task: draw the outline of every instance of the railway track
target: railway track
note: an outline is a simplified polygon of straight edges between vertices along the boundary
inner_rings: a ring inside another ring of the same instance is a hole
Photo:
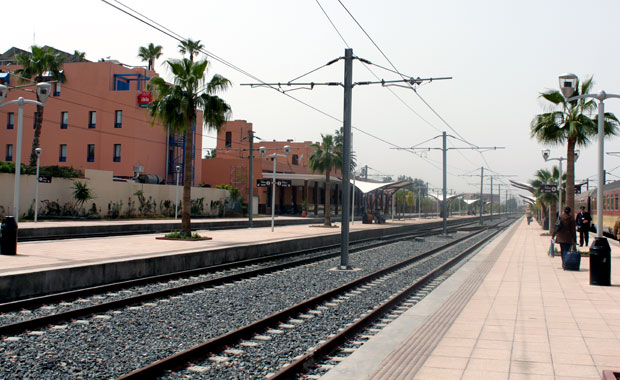
[[[267,374],[268,378],[274,380],[294,378],[316,362],[333,352],[344,343],[410,298],[421,290],[427,292],[438,283],[432,282],[500,232],[502,228],[493,228],[490,233],[474,242],[460,253],[453,255],[435,268],[416,279],[414,283],[387,296],[383,302],[342,325],[337,331],[327,334],[318,331],[300,334],[314,336],[319,341],[310,343],[303,354],[299,354],[300,349],[287,351],[286,344],[295,344],[281,337],[288,335],[298,336],[291,341],[298,341],[300,333],[289,333],[301,325],[311,324],[314,319],[320,319],[325,315],[357,302],[365,297],[375,288],[391,288],[386,284],[394,282],[395,277],[408,277],[411,273],[412,269],[434,260],[435,256],[443,254],[449,249],[471,240],[484,233],[482,230],[403,261],[364,276],[341,286],[220,336],[134,371],[117,379],[124,380],[162,377],[171,379],[194,378],[214,379],[225,378],[246,378],[247,373],[229,374],[236,368],[245,367],[245,363],[265,362],[264,354],[253,355],[251,351],[262,345],[267,347],[264,351],[286,352],[290,354],[299,353],[294,359],[279,354],[266,361],[271,364],[275,360],[282,369],[276,373]],[[176,371],[191,364],[195,364],[182,371]]]
[[[55,294],[0,304],[0,336],[8,336],[62,322],[91,315],[168,297],[201,289],[214,287],[243,280],[247,278],[264,275],[331,258],[339,255],[339,245],[331,245],[316,248],[290,252],[254,259],[139,279]],[[428,236],[438,233],[442,227],[422,228],[412,233],[404,233],[389,235],[380,240],[370,239],[354,242],[351,247],[351,253],[380,246],[407,239]],[[476,222],[466,221],[450,226],[451,231],[470,228]]]

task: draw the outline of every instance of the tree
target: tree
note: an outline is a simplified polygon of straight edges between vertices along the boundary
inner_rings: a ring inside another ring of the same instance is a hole
[[[189,59],[193,62],[195,56],[197,57],[200,52],[204,47],[200,40],[194,41],[189,38],[180,42],[178,46],[179,51],[182,55],[189,54]]]
[[[574,182],[575,146],[587,146],[598,133],[598,115],[594,115],[598,107],[594,100],[581,99],[569,102],[556,90],[550,90],[539,95],[552,104],[553,109],[549,112],[535,116],[531,123],[531,137],[535,137],[538,141],[546,144],[559,145],[567,144],[566,193],[566,203],[574,213]],[[604,113],[604,130],[605,136],[616,135],[618,131],[618,120],[613,113]],[[591,77],[581,83],[581,87],[577,84],[574,96],[590,93],[593,85],[593,78]]]
[[[73,55],[77,57],[80,61],[84,61],[85,59],[86,53],[84,52],[79,51],[75,49]]]
[[[166,83],[161,77],[152,78],[151,83],[156,93],[156,97],[148,107],[154,124],[157,120],[164,126],[169,126],[171,131],[175,133],[185,133],[185,146],[183,170],[182,228],[181,235],[191,236],[190,214],[192,164],[192,153],[194,149],[193,131],[197,118],[197,110],[202,111],[204,124],[207,129],[219,129],[229,118],[231,111],[230,106],[216,94],[229,88],[230,84],[228,79],[216,74],[207,83],[206,72],[209,62],[205,60],[194,62],[186,58],[178,60],[174,59],[167,60],[166,63],[174,76],[173,84]]]
[[[325,209],[324,226],[331,226],[330,212],[331,208],[330,200],[330,172],[334,169],[338,169],[342,167],[342,145],[335,143],[334,136],[328,134],[326,135],[321,135],[322,139],[322,144],[311,144],[311,147],[315,148],[314,152],[312,152],[309,158],[309,164],[311,171],[316,172],[325,173],[326,178],[325,191]]]
[[[551,171],[544,169],[539,169],[535,174],[535,178],[530,183],[535,190],[534,195],[540,203],[542,207],[544,216],[548,217],[548,210],[550,210],[553,219],[557,211],[557,207],[558,197],[557,192],[551,193],[542,193],[540,190],[541,185],[546,184],[554,184],[559,185],[559,167],[554,166]],[[566,174],[563,174],[563,181],[566,177]]]
[[[66,80],[62,67],[64,59],[60,53],[54,53],[48,48],[43,48],[33,45],[30,53],[21,53],[16,56],[16,60],[17,64],[23,66],[14,73],[20,77],[20,83],[22,83],[27,79],[38,83],[49,80],[62,81]],[[32,145],[32,148],[29,160],[30,166],[35,166],[37,159],[36,149],[40,146],[40,137],[41,133],[44,107],[37,104],[37,111],[35,119],[35,128]],[[37,100],[40,101],[38,93]]]
[[[140,57],[143,62],[147,62],[147,70],[154,70],[155,60],[162,56],[162,46],[160,45],[155,46],[152,42],[146,47],[142,47],[144,46],[139,47],[138,57]]]

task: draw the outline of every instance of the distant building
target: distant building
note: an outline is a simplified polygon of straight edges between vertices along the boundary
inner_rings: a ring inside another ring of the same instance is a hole
[[[288,157],[278,157],[276,161],[276,179],[290,181],[291,187],[276,187],[276,214],[301,214],[303,202],[307,203],[309,213],[323,212],[325,185],[325,173],[313,173],[309,167],[309,158],[315,148],[311,147],[312,141],[297,142],[291,141],[262,141],[255,138],[254,145],[253,172],[253,193],[257,201],[258,212],[271,213],[271,187],[256,187],[260,179],[271,180],[273,173],[273,158],[262,158],[258,149],[265,146],[267,155],[274,153],[284,154],[284,146],[288,145],[291,149]],[[240,189],[246,203],[249,197],[249,137],[254,125],[243,120],[235,120],[225,124],[218,133],[215,157],[202,160],[202,183],[213,187],[222,184],[230,184]],[[331,175],[330,186],[332,212],[336,212],[342,207],[338,203],[341,190],[340,171],[334,170]]]
[[[53,83],[53,93],[45,104],[40,143],[42,149],[41,165],[71,166],[80,170],[93,169],[112,171],[115,177],[131,178],[141,173],[165,182],[174,182],[176,165],[183,166],[184,136],[168,136],[166,129],[160,124],[153,124],[148,111],[140,106],[139,99],[151,77],[156,76],[156,72],[121,64],[117,61],[104,60],[97,62],[91,62],[52,48],[66,58],[63,68],[66,79],[65,83]],[[32,84],[27,80],[21,81],[14,73],[20,66],[15,65],[15,55],[29,52],[16,48],[12,48],[0,56],[0,79],[9,86],[8,101],[21,97],[35,99],[32,87],[14,87]],[[0,160],[14,161],[18,114],[17,104],[0,107]],[[33,105],[24,105],[22,163],[28,163],[32,145],[34,117],[37,108]],[[194,132],[193,185],[198,186],[201,176],[202,128]],[[202,114],[198,113],[197,125],[202,127]]]

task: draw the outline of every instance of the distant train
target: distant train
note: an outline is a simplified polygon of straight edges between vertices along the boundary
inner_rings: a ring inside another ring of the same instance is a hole
[[[619,203],[620,195],[620,181],[616,181],[603,186],[603,234],[615,238],[617,236],[613,236],[613,227],[617,218],[620,217],[620,207]],[[578,212],[581,206],[584,206],[591,215],[593,220],[593,224],[598,228],[600,227],[596,225],[597,219],[596,207],[597,197],[597,189],[592,189],[575,196],[575,212]]]

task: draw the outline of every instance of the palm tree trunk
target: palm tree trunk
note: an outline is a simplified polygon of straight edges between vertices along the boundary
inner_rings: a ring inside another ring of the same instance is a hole
[[[184,169],[183,198],[182,196],[182,222],[181,233],[187,236],[191,236],[191,206],[190,202],[191,198],[191,185],[192,163],[192,155],[194,147],[193,138],[193,120],[189,118],[185,131],[185,146]]]
[[[575,145],[575,139],[567,139],[567,160],[566,183],[566,205],[571,208],[571,215],[574,215],[575,211],[574,209],[575,189],[575,180],[574,171],[575,157],[574,153]]]
[[[35,122],[35,127],[32,145],[32,148],[29,160],[29,166],[36,166],[37,159],[36,150],[40,145],[40,138],[42,126],[43,114],[44,107],[37,105],[37,116]]]
[[[331,226],[330,209],[331,209],[330,198],[330,177],[329,168],[326,172],[325,196],[325,207],[324,214],[325,212],[324,221],[324,225],[327,226]]]

